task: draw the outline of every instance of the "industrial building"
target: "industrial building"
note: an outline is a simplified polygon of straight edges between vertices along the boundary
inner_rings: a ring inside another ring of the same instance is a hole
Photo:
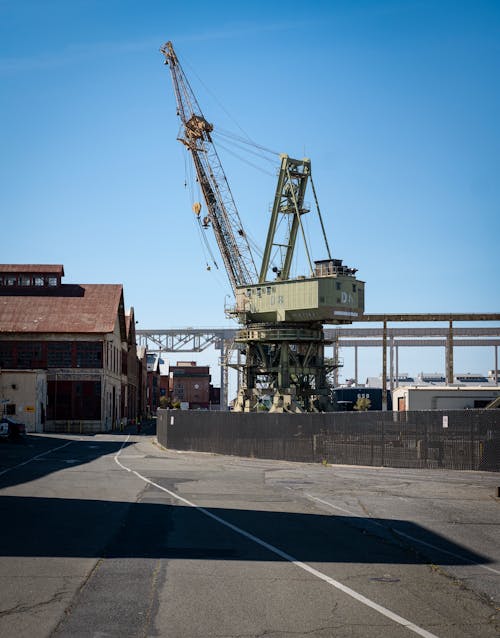
[[[500,389],[498,385],[481,386],[463,385],[452,385],[436,386],[432,385],[420,386],[401,386],[392,390],[392,401],[395,410],[400,411],[433,410],[453,410],[485,408],[500,396]]]
[[[199,366],[193,361],[178,361],[176,366],[170,366],[169,373],[169,396],[173,402],[178,402],[186,409],[200,409],[207,410],[211,408],[214,398],[211,382],[210,368],[207,366]]]
[[[28,431],[72,431],[89,432],[108,431],[140,415],[138,398],[142,393],[135,338],[135,322],[133,308],[126,316],[122,284],[63,284],[64,270],[62,265],[29,265],[0,265],[0,397],[3,412],[26,423]]]

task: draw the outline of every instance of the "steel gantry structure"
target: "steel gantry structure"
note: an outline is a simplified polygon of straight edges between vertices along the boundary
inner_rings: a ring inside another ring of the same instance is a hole
[[[399,374],[398,365],[400,348],[413,347],[443,347],[445,352],[446,379],[448,383],[453,383],[453,351],[455,347],[491,347],[494,353],[492,369],[498,371],[498,348],[500,344],[500,325],[489,327],[456,327],[455,322],[500,322],[500,313],[473,313],[437,314],[424,313],[420,314],[366,314],[355,323],[382,323],[382,326],[368,328],[364,327],[338,326],[325,329],[325,338],[333,345],[333,359],[339,361],[339,350],[347,348],[354,348],[355,381],[358,382],[358,353],[361,348],[378,348],[382,350],[381,365],[381,374],[384,392],[387,393],[387,378],[391,389],[396,385]],[[138,342],[150,352],[176,353],[187,352],[201,352],[211,347],[220,352],[221,405],[227,405],[228,369],[231,365],[231,358],[234,350],[239,358],[239,351],[235,344],[237,329],[223,328],[189,328],[137,330]],[[433,324],[447,322],[447,327],[432,325],[424,327],[388,327],[387,323],[407,323],[427,322]],[[387,365],[387,353],[389,353],[389,365]]]

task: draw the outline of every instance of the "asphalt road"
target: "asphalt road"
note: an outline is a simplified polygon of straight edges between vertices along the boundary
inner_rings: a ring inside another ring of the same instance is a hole
[[[500,476],[495,473],[328,466],[167,451],[157,445],[151,429],[139,435],[134,432],[93,436],[31,435],[24,444],[0,443],[0,630],[1,638],[88,637],[187,637],[250,638],[439,636],[445,638],[498,636],[500,599],[500,500],[496,497]]]

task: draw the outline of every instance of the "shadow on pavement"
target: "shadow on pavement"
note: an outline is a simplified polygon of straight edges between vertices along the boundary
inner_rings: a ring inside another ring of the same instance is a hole
[[[0,498],[0,556],[143,558],[261,561],[284,560],[274,553],[192,507],[155,503],[137,503],[68,499],[57,499],[5,496]],[[410,521],[343,516],[239,509],[207,508],[208,512],[276,547],[297,559],[306,562],[360,563],[365,564],[419,564],[428,563],[430,550],[426,550],[427,558],[401,545],[391,530],[399,529],[413,538],[421,538],[448,553],[439,553],[439,564],[446,565],[484,564],[490,562],[488,558],[472,552]]]
[[[120,441],[103,441],[91,436],[84,436],[80,439],[65,437],[37,435],[33,436],[29,435],[22,441],[9,444],[3,443],[0,447],[0,489],[10,486],[32,481],[57,471],[92,462],[100,457],[117,453],[121,448],[133,444]],[[23,472],[15,471],[15,467],[23,466]]]

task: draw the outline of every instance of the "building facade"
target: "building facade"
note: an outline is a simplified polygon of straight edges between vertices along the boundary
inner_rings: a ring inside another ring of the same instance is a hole
[[[107,431],[118,427],[132,415],[137,381],[128,372],[128,346],[135,337],[135,330],[127,333],[122,286],[111,284],[63,284],[64,269],[62,265],[0,265],[0,388],[3,411],[25,422],[29,431],[77,431],[86,432]],[[13,386],[21,387],[20,374],[36,373],[36,379],[22,384],[25,392],[19,393]]]
[[[169,391],[172,402],[178,402],[183,406],[189,409],[200,409],[209,410],[211,405],[210,382],[211,379],[209,366],[197,366],[196,362],[185,362],[179,361],[176,366],[170,366],[169,373]]]
[[[392,396],[394,410],[401,411],[428,410],[456,410],[485,408],[500,395],[500,386],[473,386],[469,387],[452,385],[454,386],[402,386],[393,390]]]

